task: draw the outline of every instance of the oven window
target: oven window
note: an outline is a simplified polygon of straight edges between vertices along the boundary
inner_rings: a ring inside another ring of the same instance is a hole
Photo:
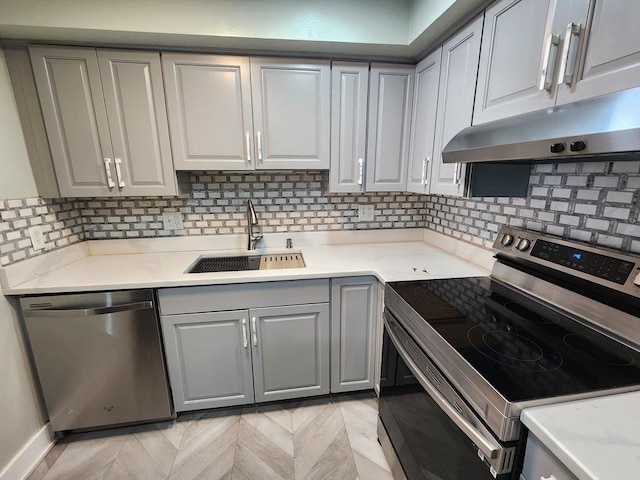
[[[405,473],[409,480],[493,480],[489,467],[478,456],[477,449],[470,440],[448,417],[422,388],[420,384],[410,375],[410,371],[395,349],[385,329],[385,336],[383,346],[383,370],[386,374],[386,379],[381,385],[381,393],[379,403],[379,415]],[[499,480],[508,478],[512,475],[500,475]]]

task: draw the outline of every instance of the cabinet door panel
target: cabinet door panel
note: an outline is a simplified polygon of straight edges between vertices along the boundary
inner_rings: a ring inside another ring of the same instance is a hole
[[[117,188],[108,188],[104,157],[113,158],[96,52],[92,49],[48,47],[30,47],[30,54],[44,119],[61,195],[70,197],[85,196],[107,196],[118,195]]]
[[[443,52],[440,77],[435,145],[431,179],[431,193],[458,196],[464,194],[464,185],[466,165],[442,163],[442,150],[452,138],[464,128],[471,125],[473,102],[475,91],[482,25],[482,18],[479,18],[443,45]]]
[[[248,317],[248,311],[240,311],[162,316],[162,325],[169,372],[176,411],[183,411],[244,404],[253,402],[253,389]],[[243,320],[245,327],[247,342],[246,348],[244,343]]]
[[[253,348],[254,376],[254,387],[256,402],[268,401],[325,394],[329,393],[329,319],[328,304],[305,305],[250,310],[252,326],[255,322],[257,339]]]
[[[418,193],[429,193],[430,169],[433,159],[434,143],[436,127],[436,117],[441,56],[443,50],[439,49],[420,62],[416,67],[416,75],[414,93],[413,118],[412,123],[407,187],[408,191]]]
[[[539,89],[545,49],[552,47],[546,44],[551,33],[553,12],[556,1],[550,0],[502,0],[487,9],[482,37],[482,44],[477,88],[473,118],[474,125],[552,106],[555,102],[555,88],[550,86],[550,91]],[[550,68],[555,71],[560,55],[556,54],[555,61]],[[560,46],[556,46],[552,50],[557,53]]]
[[[253,127],[249,59],[245,57],[179,54],[163,54],[162,62],[165,77],[167,102],[175,167],[179,170],[245,170],[254,168],[254,160],[251,149]]]
[[[121,169],[124,185],[120,190],[122,195],[174,195],[177,191],[171,156],[159,54],[154,52],[130,52],[107,50],[98,50],[98,59],[104,92],[114,156],[122,161]]]
[[[377,298],[377,281],[370,277],[360,278],[332,279],[332,310],[331,321],[332,325],[331,340],[332,363],[331,392],[341,392],[374,388],[374,356]]]
[[[330,64],[326,61],[308,61],[303,64],[291,60],[281,59],[257,59],[251,58],[251,75],[255,132],[257,145],[256,149],[258,156],[257,168],[272,169],[328,169],[330,157]]]
[[[404,191],[406,187],[406,176],[408,156],[414,69],[404,66],[392,65],[372,64],[369,102],[370,110],[369,116],[366,176],[366,191]]]
[[[365,63],[332,62],[332,107],[330,191],[335,192],[362,192],[363,188],[366,139],[368,84],[369,66]]]
[[[640,29],[637,24],[640,17],[640,3],[636,0],[592,0],[591,5],[590,25],[586,31],[581,51],[578,55],[582,59],[577,66],[576,83],[571,87],[564,83],[559,86],[557,104],[563,104],[640,86]],[[585,25],[584,17],[574,16],[571,21]],[[584,11],[586,11],[586,0],[573,0],[581,6],[585,4]]]

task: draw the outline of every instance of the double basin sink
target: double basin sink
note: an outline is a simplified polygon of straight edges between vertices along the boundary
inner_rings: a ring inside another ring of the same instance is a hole
[[[202,273],[255,270],[283,269],[294,268],[301,268],[305,267],[304,259],[301,253],[287,253],[283,254],[244,255],[238,256],[205,256],[201,257],[192,265],[188,268],[187,273]]]

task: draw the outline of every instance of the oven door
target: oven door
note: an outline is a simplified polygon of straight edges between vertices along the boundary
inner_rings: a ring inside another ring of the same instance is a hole
[[[385,378],[381,385],[379,404],[379,417],[385,432],[408,480],[484,480],[517,478],[514,466],[516,442],[500,443],[473,413],[462,398],[447,381],[393,316],[385,309],[382,371]]]

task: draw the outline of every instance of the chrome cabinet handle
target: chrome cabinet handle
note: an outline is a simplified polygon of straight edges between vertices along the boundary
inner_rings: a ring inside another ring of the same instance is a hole
[[[494,440],[487,438],[471,424],[468,420],[461,416],[456,408],[450,404],[421,372],[416,364],[407,353],[402,342],[398,338],[394,330],[394,325],[389,324],[389,320],[385,317],[385,322],[386,330],[394,346],[414,376],[429,395],[438,405],[443,411],[474,443],[486,458],[492,459],[497,458],[503,447]]]
[[[359,170],[357,182],[358,185],[362,185],[363,183],[363,160],[364,159],[360,158],[358,160],[358,166]]]
[[[461,165],[460,163],[456,163],[455,166],[454,174],[454,178],[453,183],[457,185],[459,185],[461,182]]]
[[[257,153],[257,158],[258,160],[262,165],[263,161],[262,140],[262,135],[260,131],[257,131],[256,133]]]
[[[540,76],[539,89],[540,91],[545,90],[550,92],[553,84],[555,73],[555,68],[557,61],[557,54],[560,43],[560,36],[556,35],[550,34],[548,38]]]
[[[246,148],[246,159],[248,164],[251,165],[252,161],[251,156],[251,136],[250,132],[246,132],[245,136]]]
[[[153,304],[151,301],[143,301],[134,303],[118,305],[106,307],[101,307],[86,309],[28,309],[23,312],[25,317],[70,317],[68,316],[84,317],[110,314],[114,313],[152,308]]]
[[[247,331],[247,327],[246,325],[247,321],[244,317],[241,322],[242,327],[243,341],[243,348],[245,348],[245,350],[248,346]]]
[[[570,87],[572,87],[575,80],[577,57],[579,49],[580,37],[583,30],[581,24],[569,23],[565,35],[562,62],[559,78],[564,83]],[[574,36],[578,38],[574,42],[573,38]],[[571,57],[571,66],[570,64],[569,57]]]
[[[108,189],[109,188],[113,188],[115,187],[115,183],[113,181],[111,170],[111,164],[112,160],[109,158],[104,158],[104,163],[107,180]]]
[[[258,343],[257,333],[256,324],[256,317],[252,317],[251,320],[252,339],[252,343],[254,347],[257,347]]]
[[[121,188],[125,187],[125,183],[122,178],[121,167],[121,159],[119,158],[115,158],[115,162],[116,174],[118,183],[118,187]]]
[[[428,184],[427,183],[428,171],[428,166],[430,162],[430,156],[428,156],[423,158],[422,173],[422,179],[421,183],[424,185]]]

